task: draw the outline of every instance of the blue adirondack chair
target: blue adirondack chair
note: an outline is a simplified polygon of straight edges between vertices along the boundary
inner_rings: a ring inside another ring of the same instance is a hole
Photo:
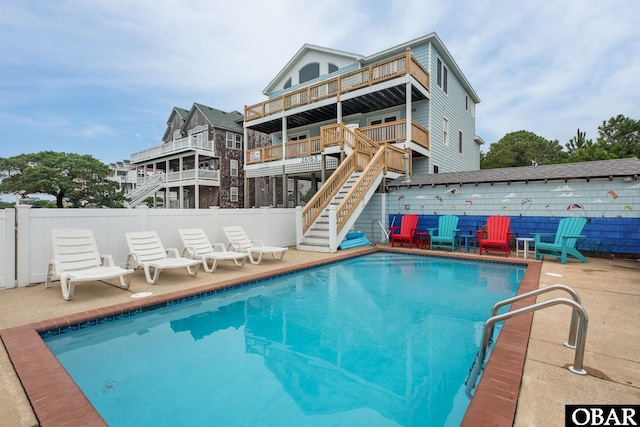
[[[453,215],[444,215],[439,218],[439,228],[430,228],[428,229],[430,236],[430,248],[432,251],[434,247],[447,248],[451,248],[451,252],[455,251],[457,244],[456,234],[458,230],[457,226],[459,218]]]
[[[575,248],[577,239],[587,237],[580,234],[586,223],[586,219],[581,217],[570,217],[568,218],[563,218],[560,222],[553,242],[544,242],[540,239],[545,236],[554,236],[554,233],[534,233],[535,241],[535,259],[539,260],[541,256],[551,256],[560,259],[562,264],[566,264],[568,257],[572,257],[577,259],[584,263],[588,262],[586,258]]]

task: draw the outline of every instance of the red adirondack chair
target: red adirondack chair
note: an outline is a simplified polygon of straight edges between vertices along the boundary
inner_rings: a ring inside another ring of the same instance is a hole
[[[408,244],[411,249],[414,242],[415,234],[417,229],[418,215],[412,214],[408,214],[401,217],[401,226],[395,226],[390,228],[390,237],[393,248],[395,243],[402,244]]]
[[[508,258],[510,251],[510,246],[509,241],[512,233],[509,231],[510,225],[510,218],[506,216],[493,216],[487,218],[486,230],[477,230],[478,245],[480,249],[480,256],[483,252],[504,252]]]

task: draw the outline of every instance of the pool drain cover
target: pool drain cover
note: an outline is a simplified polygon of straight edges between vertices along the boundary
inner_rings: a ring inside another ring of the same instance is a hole
[[[131,298],[141,298],[148,297],[154,294],[152,293],[154,292],[140,292],[131,295]]]

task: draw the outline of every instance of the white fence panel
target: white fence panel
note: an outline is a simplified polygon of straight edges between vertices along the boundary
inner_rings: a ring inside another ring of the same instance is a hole
[[[15,209],[0,209],[0,289],[6,289],[15,287]]]
[[[93,231],[101,254],[111,254],[116,265],[125,266],[128,249],[124,235],[127,232],[152,230],[157,231],[165,247],[175,247],[181,250],[182,246],[178,231],[181,228],[203,228],[212,242],[228,243],[221,228],[224,225],[239,225],[245,228],[250,238],[263,240],[268,244],[283,246],[295,246],[295,209],[181,209],[32,209],[22,206],[17,213],[18,219],[17,250],[2,248],[10,254],[17,253],[17,272],[2,270],[4,274],[11,275],[11,285],[13,285],[13,277],[17,276],[18,287],[45,281],[48,265],[52,257],[51,230],[55,228],[85,228]],[[5,265],[10,258],[6,253],[3,257]],[[13,237],[13,224],[10,236],[10,241]]]

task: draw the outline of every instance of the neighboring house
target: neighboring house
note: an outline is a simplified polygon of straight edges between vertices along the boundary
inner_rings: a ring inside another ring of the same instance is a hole
[[[167,121],[167,128],[163,137],[163,144],[131,155],[131,163],[137,174],[137,187],[127,195],[131,200],[128,205],[132,207],[151,197],[155,204],[169,208],[190,208],[201,209],[215,206],[225,208],[238,208],[245,207],[245,193],[249,205],[268,205],[270,185],[268,179],[251,183],[245,189],[244,170],[244,150],[268,143],[268,137],[257,132],[247,132],[247,143],[245,147],[245,134],[242,125],[243,115],[236,111],[229,113],[194,102],[190,110],[174,107]],[[260,191],[254,191],[257,185]]]
[[[108,165],[111,170],[112,174],[108,179],[115,181],[119,184],[119,189],[124,190],[128,192],[133,190],[135,188],[137,180],[136,176],[136,172],[130,162],[130,161],[125,159],[125,160],[112,163]]]
[[[248,150],[245,171],[248,181],[261,177],[274,177],[276,205],[287,205],[288,184],[292,179],[296,190],[299,180],[307,181],[316,196],[304,206],[299,232],[298,247],[307,250],[334,251],[376,189],[384,189],[384,180],[396,178],[405,173],[422,174],[478,170],[482,140],[475,135],[475,105],[481,101],[436,33],[427,35],[366,57],[356,54],[305,44],[263,91],[269,100],[245,107],[244,128],[271,135],[272,145]],[[336,206],[334,226],[331,210],[330,205]]]

